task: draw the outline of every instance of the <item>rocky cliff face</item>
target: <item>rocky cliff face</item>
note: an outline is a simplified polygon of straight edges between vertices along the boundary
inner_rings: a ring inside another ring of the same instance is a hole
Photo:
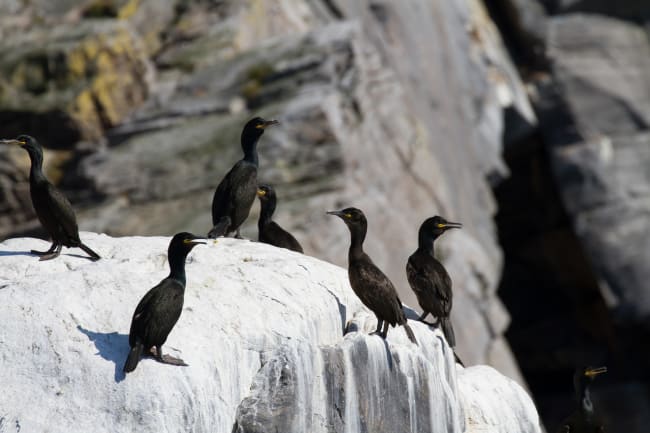
[[[189,367],[173,367],[144,358],[134,372],[125,377],[121,370],[128,351],[128,330],[133,309],[144,293],[168,273],[165,253],[169,239],[137,237],[116,238],[84,232],[81,237],[104,257],[95,264],[67,249],[57,261],[40,262],[25,251],[42,246],[43,241],[30,238],[12,239],[0,244],[3,265],[0,275],[0,341],[3,359],[0,427],[2,431],[99,432],[315,432],[503,432],[540,433],[539,423],[533,402],[519,385],[487,366],[465,368],[455,365],[453,355],[439,331],[411,321],[419,346],[410,343],[402,329],[391,328],[387,342],[366,333],[377,324],[349,287],[345,270],[310,257],[256,243],[229,239],[193,249],[186,268],[188,279],[183,313],[165,345],[166,351],[187,361]]]
[[[256,114],[281,119],[282,126],[264,135],[260,147],[261,179],[276,185],[280,201],[277,219],[294,232],[310,254],[343,264],[349,235],[344,226],[324,217],[324,211],[349,205],[363,208],[370,222],[367,246],[372,256],[396,283],[405,302],[416,305],[403,271],[407,256],[416,248],[418,225],[434,213],[463,222],[467,229],[440,241],[441,255],[450,267],[456,288],[455,315],[460,354],[470,363],[487,362],[518,379],[519,374],[503,336],[509,317],[495,293],[502,260],[491,219],[495,209],[489,183],[508,175],[500,157],[504,110],[508,109],[534,124],[535,118],[517,74],[509,60],[498,33],[480,1],[412,1],[398,7],[390,2],[339,2],[310,0],[185,2],[119,1],[57,3],[53,6],[11,4],[2,19],[0,98],[0,134],[11,136],[27,130],[49,147],[46,169],[76,203],[82,228],[112,234],[169,234],[183,229],[206,233],[211,224],[209,209],[212,192],[227,169],[240,157],[239,136],[244,121]],[[16,161],[0,166],[0,191],[5,198],[0,236],[34,233],[38,228],[26,196],[26,160],[17,148],[9,154]],[[243,234],[255,238],[254,215]]]
[[[642,1],[543,1],[520,0],[490,2],[526,80],[540,127],[522,138],[505,155],[514,176],[500,192],[502,243],[508,252],[502,294],[514,318],[510,339],[548,427],[556,425],[567,413],[559,410],[561,398],[571,406],[571,388],[567,381],[575,364],[609,364],[611,376],[598,386],[596,406],[612,431],[646,431],[649,418],[643,407],[648,407],[647,351],[637,344],[648,339],[648,228],[649,178],[648,168],[650,105],[650,48],[647,25],[650,14],[650,3]],[[614,399],[636,402],[625,408]],[[531,25],[531,11],[537,11],[535,26]],[[526,294],[521,293],[521,286],[529,288]],[[518,200],[519,206],[505,204]]]

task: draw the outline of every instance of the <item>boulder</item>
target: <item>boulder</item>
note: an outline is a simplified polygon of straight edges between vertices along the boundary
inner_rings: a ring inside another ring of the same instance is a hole
[[[129,237],[115,238],[82,231],[81,238],[103,257],[94,263],[67,248],[58,259],[42,263],[26,251],[45,246],[42,240],[18,237],[0,244],[0,254],[3,264],[0,274],[0,342],[2,350],[0,425],[27,431],[78,432],[270,432],[504,432],[537,433],[541,431],[533,402],[518,384],[486,366],[463,368],[456,364],[441,332],[411,321],[419,346],[410,343],[401,328],[391,328],[387,341],[366,334],[377,322],[351,291],[345,270],[313,258],[263,244],[230,239],[195,248],[188,258],[184,311],[164,347],[166,352],[183,358],[190,366],[175,367],[144,358],[135,371],[125,376],[121,370],[128,351],[128,333],[131,316],[140,297],[168,273],[166,253],[169,237]]]

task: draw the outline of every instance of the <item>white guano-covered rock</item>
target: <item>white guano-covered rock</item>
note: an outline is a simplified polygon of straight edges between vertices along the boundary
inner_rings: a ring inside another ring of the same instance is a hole
[[[164,347],[167,353],[185,359],[189,367],[166,366],[151,359],[143,359],[134,372],[125,377],[121,370],[128,351],[128,332],[132,313],[142,295],[168,274],[166,254],[169,237],[114,238],[83,232],[81,238],[104,258],[96,263],[86,260],[80,250],[68,249],[56,260],[41,262],[27,251],[49,247],[44,241],[30,238],[12,239],[0,244],[0,431],[34,432],[284,432],[504,432],[539,433],[538,413],[522,388],[487,366],[464,368],[454,365],[453,355],[440,333],[418,323],[410,322],[420,344],[411,345],[401,328],[391,328],[388,341],[352,331],[343,337],[343,329],[371,331],[377,323],[351,291],[345,270],[313,258],[254,242],[228,239],[194,249],[187,260],[187,286],[183,313]]]

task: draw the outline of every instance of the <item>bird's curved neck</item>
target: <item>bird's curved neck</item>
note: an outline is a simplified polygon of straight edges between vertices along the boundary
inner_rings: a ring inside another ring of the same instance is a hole
[[[42,153],[35,150],[28,150],[28,151],[31,162],[30,175],[30,182],[45,180],[45,176],[42,170],[43,162],[43,157]]]
[[[270,199],[261,202],[261,208],[259,222],[260,227],[269,223],[272,221],[272,217],[274,213],[276,206],[276,200]]]
[[[175,254],[169,255],[168,259],[170,268],[170,272],[169,277],[174,279],[180,282],[184,287],[186,283],[185,264],[187,253],[182,254]]]
[[[351,242],[349,250],[349,260],[356,259],[362,257],[364,253],[363,248],[363,243],[365,239],[367,228],[366,226],[358,226],[354,227],[349,227],[351,235]]]
[[[434,255],[434,242],[436,239],[436,237],[432,237],[430,234],[419,233],[418,245],[418,249],[425,252],[429,254],[433,257]]]
[[[241,144],[244,155],[243,160],[258,166],[258,156],[256,147],[258,142],[261,135],[242,134],[241,140]]]
[[[589,388],[587,384],[581,384],[579,388],[576,393],[577,401],[580,411],[585,418],[590,418],[593,416],[594,412],[593,404],[591,400]]]

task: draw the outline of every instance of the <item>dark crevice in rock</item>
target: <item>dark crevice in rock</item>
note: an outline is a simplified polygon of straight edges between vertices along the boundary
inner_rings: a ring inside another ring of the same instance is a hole
[[[512,321],[506,336],[537,402],[543,422],[553,431],[572,404],[571,376],[574,366],[584,364],[612,363],[617,354],[613,329],[593,271],[580,243],[575,235],[552,178],[549,161],[538,134],[525,140],[521,146],[528,151],[506,152],[505,159],[512,175],[494,190],[500,208],[496,218],[500,243],[504,251],[504,270],[498,294],[509,310]]]

